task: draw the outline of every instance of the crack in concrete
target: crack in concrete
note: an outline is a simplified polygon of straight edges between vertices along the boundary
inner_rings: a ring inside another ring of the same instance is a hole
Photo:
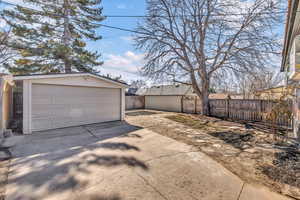
[[[82,129],[84,129],[92,136],[98,139],[101,139],[97,136],[90,130],[85,126],[80,126],[84,128]]]
[[[162,158],[171,157],[183,154],[194,153],[202,153],[199,151],[189,151],[187,152],[179,152],[171,154],[163,155],[156,157],[146,160],[145,161],[145,162],[149,162]]]
[[[4,186],[2,193],[3,192],[2,196],[4,200],[5,198],[6,200],[7,187],[9,179],[9,175],[11,166],[11,159],[12,159],[11,157],[8,161],[7,166],[4,166],[8,169],[7,170],[5,174],[5,180],[2,182]],[[1,199],[1,195],[0,193],[0,197]]]
[[[164,199],[166,200],[170,200],[163,194],[155,187],[145,178],[141,175],[139,173],[135,172],[132,170],[137,176],[138,176],[148,185],[156,192]]]
[[[239,193],[237,200],[240,200],[241,195],[243,191],[245,184],[245,182],[243,182],[243,184]]]

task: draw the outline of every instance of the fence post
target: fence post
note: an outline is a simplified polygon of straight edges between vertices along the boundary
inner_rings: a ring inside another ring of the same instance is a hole
[[[229,107],[230,109],[229,104],[229,99],[226,99],[226,112],[227,118],[228,120],[230,116],[229,111]]]
[[[182,108],[184,108],[183,101],[183,96],[181,96],[181,113],[184,113],[184,109]]]
[[[195,105],[194,107],[195,109],[195,114],[197,114],[197,95],[195,98],[195,103],[194,101]]]
[[[260,119],[262,122],[263,118],[263,107],[262,109],[263,105],[263,100],[260,100],[260,111],[259,109],[260,113],[259,111],[260,115]]]

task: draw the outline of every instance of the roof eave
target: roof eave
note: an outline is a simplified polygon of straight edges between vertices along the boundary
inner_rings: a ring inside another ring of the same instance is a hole
[[[299,2],[299,0],[290,0],[289,2],[288,9],[287,22],[285,30],[284,49],[283,47],[282,58],[281,67],[280,71],[283,72],[285,69],[286,64],[287,60],[287,55],[289,50],[288,46],[290,43],[292,33],[295,19]]]
[[[109,82],[116,85],[120,86],[124,88],[128,88],[129,86],[127,84],[108,79],[94,74],[88,73],[75,73],[73,74],[55,74],[37,75],[33,75],[35,76],[30,75],[18,76],[13,77],[13,79],[14,81],[23,80],[39,79],[54,78],[72,77],[85,76],[90,76],[104,81]]]

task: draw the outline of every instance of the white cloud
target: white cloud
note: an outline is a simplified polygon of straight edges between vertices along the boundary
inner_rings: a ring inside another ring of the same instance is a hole
[[[119,55],[113,54],[104,55],[104,63],[102,67],[101,68],[101,73],[104,74],[110,74],[113,76],[117,76],[121,75],[123,79],[127,81],[135,79],[141,78],[141,76],[139,72],[141,68],[144,64],[144,54],[137,54],[131,51],[126,51],[123,55]]]
[[[0,28],[5,28],[7,25],[8,24],[4,21],[6,20],[0,19]]]
[[[133,42],[134,37],[132,36],[121,36],[120,39],[126,42],[131,42],[129,43]]]
[[[117,7],[119,9],[126,9],[128,7],[124,4],[118,4]]]

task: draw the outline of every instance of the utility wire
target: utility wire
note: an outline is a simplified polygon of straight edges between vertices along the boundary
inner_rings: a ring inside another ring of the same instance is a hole
[[[145,35],[146,34],[138,31],[137,31],[124,28],[123,28],[112,26],[101,24],[97,24],[103,27],[110,28],[111,29],[115,29],[123,31],[130,32],[134,33],[141,34]]]
[[[91,24],[98,25],[99,25],[106,28],[112,29],[119,30],[127,32],[136,33],[136,34],[149,35],[146,33],[140,32],[138,31],[125,28],[124,28],[113,26],[102,24],[93,23]],[[103,17],[114,17],[118,18],[119,16],[119,18],[124,17],[146,17],[144,18],[149,17],[151,16],[129,16],[117,15],[107,15]],[[12,3],[1,0],[0,0],[0,4],[3,3],[14,6],[20,6]],[[36,11],[37,11],[36,9],[28,8],[29,7],[25,7],[23,8],[30,9]],[[47,23],[42,23],[40,24],[49,25],[48,23]],[[224,15],[216,15],[219,16],[226,16]],[[239,14],[234,14],[237,15],[241,15],[241,13]],[[153,17],[160,17],[158,16],[152,16]],[[167,17],[165,16],[159,16],[162,17]],[[235,27],[238,28],[240,27]],[[22,5],[21,7],[23,7]],[[205,16],[204,14],[203,16]],[[233,26],[232,28],[234,28]]]
[[[103,17],[110,18],[138,18],[161,17],[168,17],[170,16],[156,15],[103,15]],[[211,14],[210,16],[238,16],[249,15],[246,13],[227,13],[223,14]],[[28,9],[29,9],[37,11],[35,9],[22,6],[12,3],[6,1],[0,0],[0,4],[2,3],[13,6],[19,6]],[[284,14],[288,12],[286,11],[279,11],[275,12],[265,12],[259,13],[260,15],[269,14]],[[175,17],[173,18],[187,16],[194,16],[192,17],[196,16],[194,15],[173,15],[169,17]],[[208,16],[208,15],[203,14],[201,15],[195,15],[197,16],[201,17],[202,16]],[[300,12],[300,11],[296,11],[296,12]]]

